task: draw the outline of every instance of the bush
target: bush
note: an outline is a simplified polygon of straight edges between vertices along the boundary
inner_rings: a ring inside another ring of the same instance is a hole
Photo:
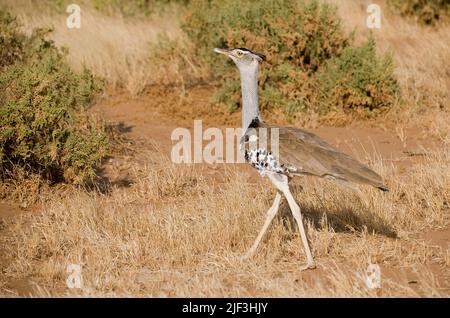
[[[25,40],[25,36],[18,32],[18,24],[16,18],[4,11],[0,10],[0,71],[4,67],[13,63],[23,58],[23,44]]]
[[[102,128],[97,128],[93,121],[86,116],[84,112],[94,94],[100,90],[100,84],[87,69],[81,74],[74,73],[65,61],[65,52],[56,48],[52,42],[46,39],[47,30],[37,29],[29,38],[18,32],[16,21],[8,14],[3,11],[0,15],[1,36],[0,43],[6,43],[10,47],[2,47],[0,83],[0,171],[3,176],[7,176],[14,166],[21,166],[29,171],[41,173],[51,181],[64,180],[78,183],[83,182],[95,176],[94,166],[106,155],[108,139]],[[12,56],[3,52],[15,52]]]
[[[450,18],[450,2],[447,0],[389,0],[388,3],[390,9],[395,12],[403,16],[413,18],[417,21],[422,24],[429,25],[435,25],[441,22],[448,22]]]
[[[376,46],[373,37],[370,37],[368,41],[360,47],[354,47],[350,46],[345,49],[339,57],[331,58],[317,74],[318,86],[321,91],[318,112],[336,111],[341,109],[347,112],[357,110],[364,116],[372,116],[387,108],[395,102],[399,92],[399,86],[393,75],[393,62],[391,56],[387,55],[381,59],[377,59],[376,52]]]
[[[390,105],[395,98],[397,84],[392,75],[392,64],[388,58],[378,59],[375,53],[373,40],[365,46],[357,49],[353,44],[353,36],[344,32],[334,7],[315,1],[282,0],[278,1],[266,0],[259,1],[243,0],[222,1],[218,0],[192,2],[189,7],[187,17],[183,27],[197,49],[197,57],[209,65],[212,75],[222,79],[225,84],[215,93],[215,102],[225,104],[231,111],[240,107],[239,78],[237,72],[229,69],[233,62],[224,63],[223,58],[212,53],[212,47],[245,47],[264,53],[267,58],[267,64],[261,68],[260,77],[261,96],[260,97],[261,109],[282,108],[290,118],[300,111],[315,110],[324,113],[331,110],[330,101],[324,99],[324,95],[340,100],[338,104],[343,109],[353,109],[362,108],[371,111]],[[356,79],[349,78],[345,81],[331,80],[325,81],[323,75],[329,71],[350,77],[356,75]],[[380,102],[380,94],[387,98],[384,102]],[[379,74],[384,74],[386,78],[378,79]],[[372,89],[371,85],[383,85]]]

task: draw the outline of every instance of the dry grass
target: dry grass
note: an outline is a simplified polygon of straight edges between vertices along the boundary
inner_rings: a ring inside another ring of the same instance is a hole
[[[163,70],[152,62],[150,44],[157,42],[159,36],[165,36],[172,40],[182,37],[175,7],[161,15],[154,15],[144,18],[127,19],[118,13],[104,14],[87,5],[81,5],[81,29],[69,29],[66,25],[67,14],[58,12],[36,2],[18,1],[0,0],[0,5],[6,5],[13,13],[17,15],[25,31],[29,33],[36,27],[49,27],[54,29],[50,37],[59,46],[63,46],[69,49],[69,62],[76,69],[81,69],[83,65],[90,69],[93,73],[105,79],[114,87],[123,87],[133,94],[141,93],[148,85],[159,83],[169,75],[176,77],[175,70]]]
[[[159,296],[431,296],[448,296],[449,285],[443,286],[442,272],[450,265],[448,251],[430,245],[419,238],[421,232],[448,227],[450,192],[450,153],[434,153],[422,163],[412,166],[407,176],[399,176],[394,168],[383,166],[381,161],[373,161],[374,168],[382,173],[391,189],[388,195],[370,188],[362,188],[360,193],[340,188],[329,182],[306,179],[302,181],[302,187],[294,187],[295,193],[308,220],[309,233],[319,270],[301,273],[297,270],[304,259],[300,241],[287,206],[283,208],[254,259],[244,262],[239,258],[249,246],[259,230],[274,193],[264,180],[255,184],[247,183],[248,176],[233,168],[225,167],[226,183],[210,181],[203,171],[190,166],[175,166],[159,155],[149,154],[151,166],[134,166],[133,184],[128,188],[115,187],[108,195],[74,189],[62,197],[56,193],[40,212],[9,221],[7,227],[11,233],[4,245],[10,263],[3,269],[3,279],[10,281],[26,277],[35,284],[34,295]],[[65,285],[66,266],[71,263],[82,264],[84,289],[68,290]],[[365,284],[365,271],[370,261],[381,265],[382,271],[382,290],[369,290]],[[5,282],[1,288],[3,295],[12,295]],[[407,283],[411,278],[419,283],[413,285]]]

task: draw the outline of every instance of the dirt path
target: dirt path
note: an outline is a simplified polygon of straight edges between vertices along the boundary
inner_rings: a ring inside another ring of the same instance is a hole
[[[158,89],[150,90],[147,95],[136,99],[131,99],[125,94],[120,94],[103,100],[94,106],[92,110],[99,113],[108,121],[120,124],[121,130],[125,136],[133,140],[150,141],[156,143],[165,154],[169,156],[172,144],[170,137],[173,130],[179,126],[193,130],[194,119],[202,119],[203,130],[209,127],[217,127],[223,130],[228,127],[240,127],[240,112],[229,114],[224,110],[210,107],[209,100],[212,95],[212,88],[196,88],[189,92],[187,96],[181,97],[175,93],[162,91]],[[426,132],[419,127],[415,128],[389,130],[385,128],[373,127],[362,127],[360,123],[346,127],[323,127],[308,129],[339,149],[363,161],[379,156],[387,164],[391,163],[401,169],[405,168],[413,161],[419,160],[426,154],[427,150],[437,147],[438,142],[427,137]]]

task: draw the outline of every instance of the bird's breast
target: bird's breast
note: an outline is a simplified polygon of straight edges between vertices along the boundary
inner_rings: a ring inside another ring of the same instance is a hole
[[[263,175],[268,172],[284,173],[288,170],[282,165],[281,165],[271,152],[263,148],[255,149],[250,150],[245,148],[245,160],[249,163],[255,168],[256,168],[261,175]]]

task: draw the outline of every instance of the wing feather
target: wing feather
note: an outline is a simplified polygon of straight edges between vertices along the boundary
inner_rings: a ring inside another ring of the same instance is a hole
[[[255,125],[251,128],[268,128],[269,133],[271,128],[278,128],[279,138],[279,163],[285,166],[297,169],[293,174],[301,174],[336,179],[340,181],[368,184],[376,187],[387,192],[387,188],[383,183],[382,178],[375,172],[365,165],[355,159],[331,146],[318,136],[312,133],[299,128],[274,126],[259,122],[257,126]],[[270,149],[270,141],[268,145]]]

